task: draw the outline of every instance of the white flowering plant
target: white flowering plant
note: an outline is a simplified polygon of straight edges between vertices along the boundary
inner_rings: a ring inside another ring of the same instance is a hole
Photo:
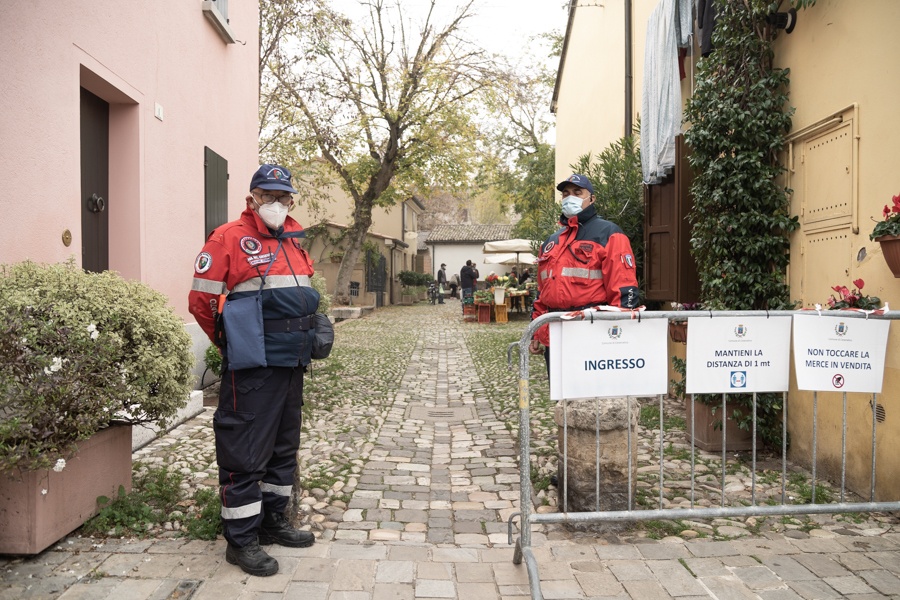
[[[181,319],[168,307],[166,298],[142,283],[126,281],[113,272],[86,273],[71,261],[63,264],[43,265],[28,261],[0,267],[0,465],[0,470],[65,469],[65,461],[77,448],[77,443],[115,422],[143,423],[154,422],[162,426],[187,402],[192,386],[193,357],[190,338]]]

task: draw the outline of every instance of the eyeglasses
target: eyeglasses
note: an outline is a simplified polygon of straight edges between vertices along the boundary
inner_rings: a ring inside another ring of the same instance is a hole
[[[277,196],[270,194],[252,194],[260,199],[262,204],[267,205],[279,202],[285,206],[289,206],[293,200],[292,196],[288,194]]]

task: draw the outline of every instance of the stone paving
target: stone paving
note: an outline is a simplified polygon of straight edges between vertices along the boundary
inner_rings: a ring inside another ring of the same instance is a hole
[[[336,341],[357,345],[335,359],[342,361],[339,381],[315,371],[307,395],[318,404],[309,408],[301,453],[301,470],[323,485],[305,491],[297,519],[319,539],[310,549],[267,547],[281,563],[277,576],[252,578],[224,561],[224,542],[189,541],[179,537],[177,521],[161,528],[149,539],[92,539],[75,533],[34,558],[0,557],[0,600],[27,598],[243,599],[294,598],[314,600],[522,599],[532,597],[524,565],[513,565],[505,521],[519,506],[516,431],[496,397],[496,381],[478,377],[470,333],[478,328],[517,326],[462,323],[455,301],[442,306],[423,304],[379,310],[359,321],[339,324]],[[891,515],[876,515],[852,524],[823,514],[792,526],[760,528],[743,520],[695,523],[683,535],[651,540],[643,529],[618,535],[570,531],[559,525],[536,526],[532,537],[544,598],[716,598],[725,599],[900,598],[900,529]],[[134,455],[144,465],[163,465],[184,472],[186,491],[216,485],[209,409]],[[658,461],[658,431],[641,430],[641,462]],[[535,497],[541,511],[555,510],[555,489]],[[746,479],[734,474],[731,489],[740,494],[746,488]],[[535,417],[538,447],[550,430]],[[649,471],[641,484],[653,498],[654,479]],[[667,469],[684,471],[683,458],[670,458]],[[316,393],[330,386],[337,391],[328,403]],[[544,455],[539,471],[554,468],[553,461]],[[666,434],[666,442],[680,443],[675,432]],[[377,365],[355,365],[356,361],[376,361]],[[668,505],[684,502],[675,494]]]

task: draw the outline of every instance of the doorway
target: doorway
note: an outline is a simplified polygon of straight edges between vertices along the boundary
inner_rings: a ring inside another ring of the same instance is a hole
[[[109,269],[109,103],[81,87],[80,95],[81,194],[82,266],[86,271],[101,272]]]

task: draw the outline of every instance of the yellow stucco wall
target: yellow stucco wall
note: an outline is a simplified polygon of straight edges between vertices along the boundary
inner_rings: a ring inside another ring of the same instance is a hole
[[[794,190],[791,213],[800,217],[801,229],[792,236],[790,278],[792,298],[806,306],[827,301],[833,285],[851,285],[858,278],[865,280],[865,290],[900,309],[900,280],[894,278],[885,263],[879,245],[867,238],[884,205],[900,192],[900,112],[897,108],[900,82],[896,28],[900,21],[900,3],[890,0],[855,2],[819,0],[815,6],[800,12],[796,29],[789,35],[781,34],[775,45],[776,65],[790,69],[790,104],[796,108],[792,132],[796,137],[785,156],[792,168],[785,183]],[[877,425],[876,499],[900,499],[900,463],[895,450],[900,442],[900,323],[893,323],[889,342],[883,392],[877,399],[885,408],[885,421]],[[848,394],[847,431],[847,487],[868,497],[871,477],[872,413],[869,394]],[[829,478],[840,481],[842,395],[836,392],[818,393],[817,469]],[[793,376],[789,403],[790,459],[811,467],[813,393],[797,391]],[[818,123],[832,121],[817,130],[809,130]]]
[[[623,136],[625,124],[624,109],[625,68],[624,61],[625,26],[624,3],[593,3],[575,8],[576,16],[569,37],[565,63],[559,85],[556,113],[557,117],[556,180],[561,180],[573,173],[569,165],[577,161],[578,157],[589,152],[598,153]],[[646,21],[656,2],[648,0],[634,0],[634,85],[633,114],[637,114],[640,109],[641,72],[643,63]]]

